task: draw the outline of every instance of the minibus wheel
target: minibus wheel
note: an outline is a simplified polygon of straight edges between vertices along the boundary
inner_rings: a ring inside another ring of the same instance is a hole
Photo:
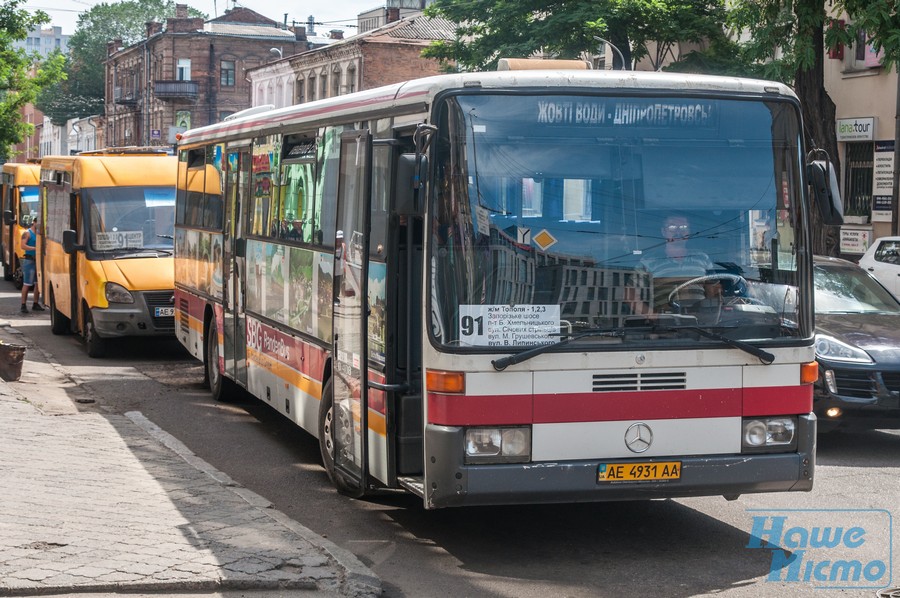
[[[71,330],[70,319],[64,315],[57,309],[53,292],[50,292],[49,300],[51,327],[51,332],[55,335],[61,335],[68,334]]]
[[[333,434],[347,434],[352,433],[352,421],[345,421],[351,415],[346,413],[344,418],[337,414],[342,410],[335,411],[333,404],[333,392],[332,381],[330,378],[323,387],[319,413],[318,428],[319,445],[324,468],[330,480],[339,493],[358,498],[365,494],[363,490],[347,483],[342,476],[335,471],[334,456],[335,445],[333,439]],[[337,425],[340,429],[332,429]]]
[[[21,290],[23,286],[23,272],[20,266],[17,266],[13,272],[12,278],[14,286],[16,290]]]
[[[83,338],[88,356],[95,358],[105,357],[108,341],[99,336],[94,325],[90,310],[87,306],[84,306],[84,321],[82,329]]]

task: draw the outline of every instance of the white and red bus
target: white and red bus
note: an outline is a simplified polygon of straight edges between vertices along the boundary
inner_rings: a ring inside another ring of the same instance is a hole
[[[785,86],[772,82],[658,73],[531,70],[442,75],[275,110],[251,112],[182,134],[178,148],[180,164],[176,213],[176,334],[205,366],[211,389],[220,400],[243,388],[319,439],[326,471],[342,493],[357,496],[388,487],[420,495],[425,507],[635,499],[811,490],[815,471],[814,363],[809,175],[824,172],[806,164],[798,98]],[[670,254],[666,227],[678,229],[695,270],[679,275],[671,267],[656,275],[647,263]]]

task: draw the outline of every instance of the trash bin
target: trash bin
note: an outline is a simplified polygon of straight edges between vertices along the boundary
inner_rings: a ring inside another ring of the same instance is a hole
[[[25,352],[26,347],[19,345],[15,345],[0,341],[0,378],[7,381],[17,381],[21,376]]]

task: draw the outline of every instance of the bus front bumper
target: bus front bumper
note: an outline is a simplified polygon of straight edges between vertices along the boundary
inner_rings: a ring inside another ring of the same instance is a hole
[[[565,461],[516,464],[471,465],[463,463],[461,451],[464,428],[428,425],[428,461],[444,465],[440,469],[432,467],[425,481],[426,508],[485,505],[590,502],[652,499],[721,495],[731,499],[745,493],[808,491],[812,489],[815,469],[816,423],[814,415],[800,417],[798,433],[798,450],[789,453],[741,454],[647,458],[633,460],[644,462],[662,462],[679,461],[681,465],[681,479],[658,482],[598,482],[598,468],[601,463],[629,462],[621,459]]]
[[[174,304],[167,298],[174,295],[174,291],[146,293],[132,292],[136,302],[129,304],[111,304],[106,308],[92,308],[91,313],[95,329],[101,338],[113,338],[135,336],[174,336]]]

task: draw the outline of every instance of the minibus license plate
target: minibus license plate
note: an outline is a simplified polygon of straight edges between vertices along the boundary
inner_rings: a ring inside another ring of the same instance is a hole
[[[161,317],[174,316],[175,308],[173,307],[155,307],[155,317]]]
[[[640,463],[601,463],[598,467],[598,482],[641,481],[659,481],[680,479],[681,469],[681,462],[642,462]]]

